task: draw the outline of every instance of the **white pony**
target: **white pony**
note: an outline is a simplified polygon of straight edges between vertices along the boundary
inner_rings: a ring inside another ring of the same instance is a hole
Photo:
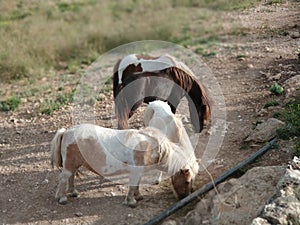
[[[191,143],[188,135],[182,123],[182,121],[173,114],[170,107],[167,102],[164,102],[160,100],[155,100],[157,101],[150,102],[146,109],[144,113],[144,117],[143,121],[145,126],[154,128],[158,129],[171,141],[178,144],[187,156],[194,155],[194,149]],[[162,178],[162,174],[161,172],[157,180],[157,183],[160,183]],[[172,178],[173,187],[175,188],[177,182]],[[175,194],[180,195],[176,191]],[[193,180],[192,184],[195,181]]]
[[[147,170],[157,169],[167,172],[172,178],[173,187],[177,197],[181,198],[186,196],[191,193],[193,180],[198,172],[199,167],[196,159],[194,153],[187,149],[183,149],[183,145],[174,142],[170,140],[161,132],[159,128],[150,127],[140,130],[128,129],[130,130],[117,130],[98,126],[90,124],[84,124],[73,127],[67,130],[63,129],[58,130],[51,143],[52,158],[51,156],[52,166],[62,167],[62,171],[59,176],[59,182],[56,194],[56,198],[59,203],[64,204],[67,202],[67,193],[71,196],[77,196],[77,192],[74,187],[74,176],[79,168],[83,166],[93,172],[102,176],[117,174],[129,173],[129,191],[124,202],[131,207],[135,207],[138,200],[142,199],[139,189],[139,184],[144,171]]]

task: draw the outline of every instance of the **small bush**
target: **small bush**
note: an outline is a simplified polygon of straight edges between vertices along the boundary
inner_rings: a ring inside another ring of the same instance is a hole
[[[294,144],[294,154],[298,156],[300,156],[300,97],[298,96],[296,100],[287,104],[286,105],[284,109],[280,114],[280,119],[284,120],[285,124],[286,124],[285,127],[281,128],[277,130],[278,137],[285,140],[288,140],[292,138],[296,138],[296,140]]]
[[[273,84],[270,88],[270,92],[273,94],[277,95],[281,95],[283,92],[283,88],[278,84],[277,83]]]
[[[55,99],[51,98],[46,99],[40,106],[39,109],[40,113],[48,115],[50,115],[55,111],[59,109],[63,106],[68,104],[72,102],[73,100],[74,93],[73,92],[71,93],[59,94]]]
[[[264,105],[264,108],[267,108],[272,106],[276,106],[280,105],[278,101],[276,100],[272,100],[268,102]]]
[[[0,104],[0,110],[3,111],[12,111],[16,109],[19,105],[21,101],[19,97],[17,96],[13,96],[9,98],[4,101],[1,101]]]

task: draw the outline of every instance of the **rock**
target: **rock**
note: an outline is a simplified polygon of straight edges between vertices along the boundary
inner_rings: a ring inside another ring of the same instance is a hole
[[[231,225],[250,224],[255,217],[259,214],[264,206],[273,195],[274,193],[274,188],[283,174],[284,174],[285,168],[280,166],[273,167],[257,167],[250,170],[238,179],[231,179],[223,183],[218,186],[218,194],[214,191],[210,191],[197,205],[195,209],[187,214],[184,221],[184,225],[214,224]]]
[[[177,225],[178,223],[174,220],[168,220],[164,222],[163,221],[162,225]]]
[[[280,80],[280,79],[282,75],[283,74],[279,73],[273,76],[268,77],[269,82],[270,81],[275,80]]]
[[[256,218],[252,221],[251,225],[271,225],[267,220],[259,217],[257,218]]]
[[[276,130],[279,128],[284,126],[285,124],[285,123],[277,119],[273,118],[269,118],[267,121],[257,125],[255,129],[252,131],[251,132],[246,139],[245,142],[254,142],[259,143],[268,141],[274,137],[276,136]]]
[[[262,109],[257,112],[257,116],[262,117],[268,115],[268,110],[264,108]]]
[[[298,89],[299,91],[300,81],[300,75],[296,75],[292,77],[284,82],[283,85],[286,92],[286,98],[294,98],[296,96]]]
[[[84,214],[80,212],[76,212],[75,215],[75,216],[80,217],[84,216],[82,215]]]
[[[295,157],[284,175],[277,185],[277,190],[275,194],[267,205],[263,209],[260,218],[262,218],[271,224],[299,224],[300,218],[300,172],[299,167],[299,158]],[[254,225],[256,220],[260,220],[256,218],[252,224]],[[296,164],[298,166],[294,167],[292,166]]]

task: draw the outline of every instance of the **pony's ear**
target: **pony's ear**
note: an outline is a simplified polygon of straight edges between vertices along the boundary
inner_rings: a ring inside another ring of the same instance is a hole
[[[154,109],[152,108],[147,108],[144,114],[144,116],[143,121],[145,126],[149,126],[149,123],[152,118],[154,113]]]

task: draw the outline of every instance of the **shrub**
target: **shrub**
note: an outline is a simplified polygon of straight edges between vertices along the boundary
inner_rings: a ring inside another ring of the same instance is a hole
[[[13,96],[9,98],[4,101],[1,101],[0,104],[0,110],[3,111],[9,111],[14,110],[19,106],[20,102],[21,102],[20,97],[16,96]]]

